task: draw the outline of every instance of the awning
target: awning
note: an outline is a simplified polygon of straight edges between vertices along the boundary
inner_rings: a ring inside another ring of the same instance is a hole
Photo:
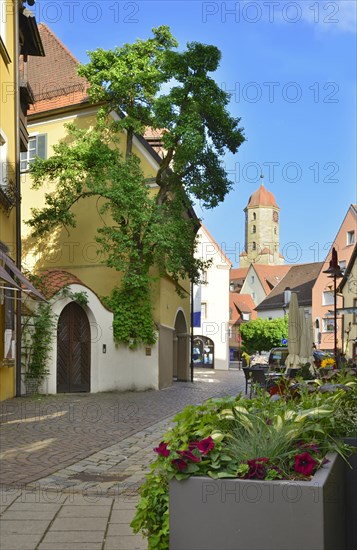
[[[9,284],[13,287],[19,290],[21,290],[19,286],[17,284],[12,278],[1,265],[0,267],[0,279],[3,280]]]
[[[38,290],[32,285],[6,253],[0,250],[0,262],[3,262],[5,266],[7,266],[13,274],[25,288],[25,291],[28,291],[42,301],[47,301]],[[5,279],[8,282],[13,286],[15,285],[17,289],[21,289],[20,288],[10,275],[6,271],[5,269],[0,266],[1,270],[1,278]],[[5,278],[3,275],[5,272]]]

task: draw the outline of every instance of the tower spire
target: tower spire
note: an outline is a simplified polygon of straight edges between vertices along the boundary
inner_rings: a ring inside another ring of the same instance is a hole
[[[264,176],[262,173],[260,176],[261,182],[261,186],[264,186]]]

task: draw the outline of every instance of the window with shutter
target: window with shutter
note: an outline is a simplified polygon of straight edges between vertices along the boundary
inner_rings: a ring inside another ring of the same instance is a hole
[[[20,153],[20,169],[22,173],[28,170],[30,165],[34,162],[35,158],[38,157],[43,159],[47,159],[47,134],[40,134],[36,136],[30,137],[28,145],[28,151]]]

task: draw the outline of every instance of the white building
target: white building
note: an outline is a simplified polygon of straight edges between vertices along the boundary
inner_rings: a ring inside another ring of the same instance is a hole
[[[212,260],[211,264],[203,276],[205,283],[201,285],[201,326],[193,328],[194,334],[193,359],[194,365],[222,370],[228,369],[229,365],[229,275],[232,264],[206,228],[202,225],[198,232],[199,244],[195,256],[205,260]]]

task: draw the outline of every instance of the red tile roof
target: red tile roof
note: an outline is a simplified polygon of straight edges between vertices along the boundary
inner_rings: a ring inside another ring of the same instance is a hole
[[[45,24],[41,23],[38,27],[45,52],[45,57],[29,57],[27,62],[28,68],[28,80],[34,95],[35,102],[28,112],[29,115],[55,109],[84,103],[88,102],[88,97],[86,91],[89,85],[88,82],[77,74],[77,67],[79,63],[73,55]]]
[[[255,310],[255,305],[250,294],[240,294],[236,292],[230,292],[229,296],[230,302],[230,308],[231,312],[230,323],[232,326],[238,322],[242,321],[242,313],[250,313],[250,319],[257,319],[257,314]]]
[[[263,287],[266,294],[269,294],[271,291],[291,269],[291,265],[282,265],[278,266],[259,264],[254,264],[254,268]]]
[[[35,285],[41,290],[47,300],[51,298],[58,292],[65,287],[71,284],[79,284],[84,286],[81,280],[71,273],[63,270],[48,270],[40,273],[39,276],[41,281]]]
[[[230,271],[230,280],[240,279],[244,279],[246,276],[248,271],[248,267],[243,267],[241,268],[232,268]]]
[[[29,57],[27,62],[28,78],[34,97],[34,103],[28,111],[28,115],[89,103],[87,92],[89,84],[85,78],[78,76],[77,69],[79,62],[67,48],[45,24],[41,23],[38,27],[46,55],[45,57]],[[162,141],[163,130],[149,127],[144,131],[144,138],[162,159],[165,152]]]
[[[273,206],[278,208],[274,195],[265,188],[262,183],[258,190],[253,193],[250,197],[248,203],[247,207],[260,206]]]

